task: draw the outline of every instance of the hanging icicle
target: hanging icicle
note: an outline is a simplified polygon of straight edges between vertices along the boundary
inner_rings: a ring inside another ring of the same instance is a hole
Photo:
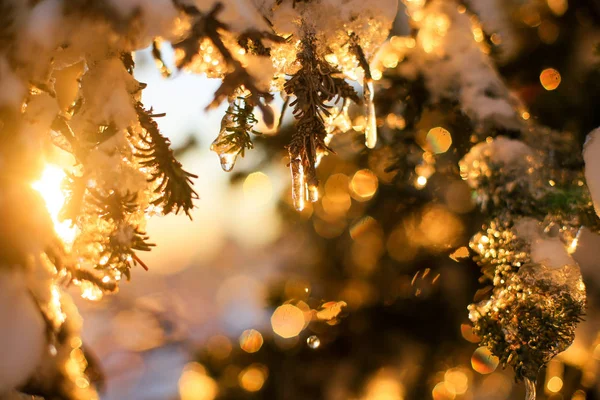
[[[298,211],[303,211],[305,204],[305,187],[306,185],[304,171],[301,160],[299,159],[295,159],[290,162],[290,168],[292,180],[292,197],[294,208]]]
[[[258,122],[253,113],[253,107],[249,103],[249,97],[239,97],[231,102],[221,122],[221,126],[220,133],[211,145],[211,151],[214,151],[219,157],[222,169],[227,172],[231,171],[235,165],[238,155],[244,156],[246,149],[252,149],[253,145],[250,137],[250,133],[257,134],[261,134],[253,129],[254,125]]]
[[[533,380],[528,379],[530,378],[525,378],[524,380],[526,393],[525,391],[525,400],[536,400],[536,382]]]
[[[373,81],[369,78],[365,78],[364,89],[364,98],[366,113],[365,138],[365,143],[366,147],[372,149],[376,146],[377,140],[377,129],[376,116],[374,104],[374,92]]]

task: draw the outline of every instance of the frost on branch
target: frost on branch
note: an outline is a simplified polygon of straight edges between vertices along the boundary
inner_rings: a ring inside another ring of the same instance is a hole
[[[581,320],[585,306],[585,289],[577,263],[570,257],[560,239],[548,237],[536,220],[525,218],[517,221],[512,228],[505,228],[499,221],[492,222],[485,232],[474,237],[470,245],[476,253],[478,262],[487,272],[486,276],[492,282],[491,297],[469,306],[469,316],[475,327],[474,332],[481,337],[481,343],[489,347],[500,359],[503,364],[513,366],[518,377],[535,381],[539,370],[558,353],[564,351],[573,341],[576,324]]]
[[[329,101],[350,100],[359,103],[360,99],[352,87],[341,78],[335,76],[338,72],[324,60],[320,59],[316,51],[315,36],[308,32],[302,42],[297,58],[301,67],[284,86],[286,93],[296,99],[289,105],[294,108],[293,114],[297,121],[296,130],[288,147],[292,177],[292,195],[295,207],[299,210],[304,209],[304,200],[317,201],[318,197],[318,182],[315,170],[320,158],[327,154],[330,150],[327,144],[328,139],[325,124],[325,117],[330,115]]]

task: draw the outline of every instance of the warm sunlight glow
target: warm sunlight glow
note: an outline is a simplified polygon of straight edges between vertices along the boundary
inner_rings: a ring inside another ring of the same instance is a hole
[[[69,221],[59,221],[59,214],[66,200],[65,195],[61,188],[61,184],[66,175],[63,169],[55,165],[48,164],[45,168],[40,179],[32,184],[33,188],[40,193],[43,198],[54,225],[55,230],[59,237],[66,243],[70,243],[74,240],[76,231]]]

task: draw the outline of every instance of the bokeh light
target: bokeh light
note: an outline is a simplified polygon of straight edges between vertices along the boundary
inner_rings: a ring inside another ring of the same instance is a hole
[[[305,320],[304,313],[297,307],[291,304],[285,304],[278,307],[274,312],[271,318],[271,322],[272,328],[275,333],[283,338],[292,338],[297,336],[301,332],[305,325]]]
[[[377,190],[378,186],[378,179],[376,175],[371,171],[367,169],[363,169],[358,171],[354,174],[350,183],[350,187],[354,198],[359,201],[366,201],[371,199],[375,194]]]
[[[551,68],[547,68],[542,71],[540,75],[540,81],[545,90],[551,91],[557,89],[561,82],[561,76],[559,72],[555,69]]]
[[[245,330],[242,334],[239,339],[240,346],[245,352],[250,353],[254,353],[260,350],[263,344],[263,338],[261,333],[253,329]]]
[[[550,378],[547,384],[547,388],[550,392],[555,393],[559,392],[562,388],[563,386],[563,382],[561,378],[557,376],[553,376],[555,377]]]
[[[218,393],[218,386],[214,379],[207,375],[204,367],[197,363],[189,363],[185,368],[179,380],[179,393],[181,397],[181,400],[211,400],[215,399]]]
[[[434,127],[427,132],[426,140],[428,145],[428,149],[434,153],[437,154],[445,153],[451,147],[452,143],[452,138],[450,132],[442,127]]]
[[[269,203],[272,197],[273,189],[270,178],[264,172],[255,172],[248,175],[244,182],[243,187],[244,196],[245,200],[249,201],[254,205],[261,206]]]
[[[268,370],[265,365],[259,364],[253,364],[241,371],[238,376],[239,384],[243,389],[249,392],[256,392],[260,390],[263,386],[268,376]]]
[[[471,364],[473,369],[477,372],[481,374],[489,374],[495,371],[499,363],[498,357],[494,356],[488,348],[483,346],[475,350],[471,358]]]

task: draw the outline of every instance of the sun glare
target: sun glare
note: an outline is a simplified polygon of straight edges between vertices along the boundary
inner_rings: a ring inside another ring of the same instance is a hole
[[[61,184],[66,175],[63,169],[55,165],[48,164],[45,168],[40,179],[32,184],[33,188],[40,193],[45,202],[49,213],[54,224],[54,228],[59,237],[66,243],[71,243],[75,237],[76,230],[69,221],[59,221],[59,214],[66,200],[64,192],[61,188]]]

